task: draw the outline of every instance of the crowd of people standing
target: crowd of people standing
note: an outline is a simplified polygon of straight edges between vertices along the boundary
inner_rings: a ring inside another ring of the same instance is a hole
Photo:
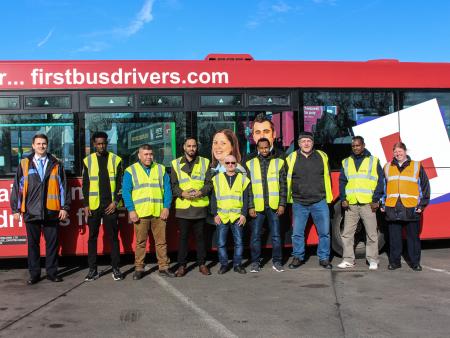
[[[164,166],[155,162],[152,147],[145,143],[138,148],[138,161],[123,170],[121,157],[107,150],[109,136],[104,132],[95,132],[91,137],[95,151],[84,159],[82,184],[84,209],[89,229],[88,252],[89,271],[84,280],[92,281],[100,277],[97,268],[97,241],[101,222],[110,240],[112,276],[117,281],[124,278],[120,268],[118,209],[122,201],[134,226],[135,239],[135,270],[132,278],[139,281],[144,275],[144,265],[149,231],[154,238],[159,273],[166,277],[182,277],[186,274],[189,232],[194,231],[199,272],[205,276],[211,274],[206,262],[205,226],[208,221],[216,225],[219,273],[224,275],[229,269],[227,246],[228,232],[232,232],[234,244],[232,267],[235,272],[242,274],[247,272],[243,264],[243,228],[248,224],[250,228],[250,272],[257,273],[261,268],[261,240],[263,227],[266,222],[270,231],[272,246],[272,269],[277,272],[283,272],[282,247],[280,218],[286,211],[287,204],[292,204],[292,258],[288,265],[288,269],[296,269],[305,263],[305,227],[311,216],[319,237],[317,250],[318,264],[325,269],[332,269],[330,258],[330,220],[329,205],[333,200],[328,154],[314,147],[314,134],[302,131],[298,138],[299,149],[287,156],[274,146],[276,133],[273,122],[264,116],[258,116],[253,123],[252,135],[257,150],[242,160],[236,135],[229,129],[220,130],[213,136],[211,160],[198,155],[198,143],[194,137],[187,137],[183,144],[183,155],[172,161],[170,176]],[[378,209],[384,214],[388,224],[390,243],[388,270],[401,268],[402,228],[406,227],[409,263],[413,271],[420,271],[420,218],[430,199],[430,189],[428,179],[420,162],[408,157],[405,144],[399,142],[393,145],[393,158],[382,169],[378,159],[366,150],[363,137],[355,136],[352,140],[352,154],[343,160],[339,180],[340,202],[345,213],[345,221],[342,233],[343,259],[337,266],[340,270],[355,267],[354,236],[358,222],[362,219],[366,234],[366,257],[370,270],[378,269],[378,226],[376,216]],[[29,284],[36,284],[41,278],[39,237],[43,230],[46,242],[46,263],[47,279],[57,283],[63,280],[57,274],[58,222],[67,218],[70,207],[70,201],[64,169],[60,161],[47,152],[48,138],[43,134],[34,135],[32,146],[34,152],[21,160],[13,185],[11,204],[15,220],[22,216],[26,225],[28,241]],[[175,215],[179,229],[179,240],[177,269],[172,271],[167,253],[166,228],[173,200],[175,200]]]

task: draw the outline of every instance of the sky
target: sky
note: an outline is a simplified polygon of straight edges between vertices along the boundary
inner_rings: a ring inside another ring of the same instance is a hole
[[[306,60],[361,61],[376,59],[397,59],[401,61],[426,62],[450,62],[450,1],[442,0],[296,0],[121,0],[81,0],[77,1],[59,0],[4,0],[1,5],[0,31],[1,35],[0,60],[201,60],[211,53],[249,53],[257,60]]]

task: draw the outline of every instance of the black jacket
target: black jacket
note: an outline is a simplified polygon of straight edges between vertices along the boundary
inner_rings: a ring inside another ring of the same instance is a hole
[[[26,210],[23,216],[24,221],[27,222],[49,220],[58,220],[59,211],[46,210],[46,198],[48,183],[51,171],[54,166],[59,163],[59,169],[58,174],[60,181],[61,201],[62,209],[69,211],[71,198],[64,169],[61,162],[49,153],[47,153],[48,162],[43,182],[41,180],[33,162],[34,152],[27,157],[30,162],[29,169],[35,169],[35,173],[30,173],[28,177],[28,190],[26,198]],[[21,164],[19,164],[14,180],[12,189],[10,205],[13,213],[20,213],[20,204],[22,199],[23,175]]]
[[[280,158],[280,157],[276,151],[272,151],[267,158],[262,157],[264,156],[259,155],[255,156],[259,159],[261,172],[261,176],[263,179],[263,188],[264,204],[265,208],[269,206],[267,174],[270,163],[271,160],[275,158]],[[286,166],[287,166],[286,162],[280,171],[279,182],[280,189],[279,194],[280,197],[279,202],[279,206],[286,206],[287,198],[287,191],[286,170]],[[249,189],[249,209],[254,208],[254,201],[252,189]],[[251,179],[250,168],[246,167],[249,179],[250,177]],[[282,156],[281,159],[285,159]]]
[[[378,202],[383,197],[384,193],[384,173],[382,169],[379,161],[378,160],[377,169],[378,181],[372,197],[372,202]],[[343,166],[340,171],[339,186],[340,200],[343,201],[346,199],[346,195],[345,188],[348,182],[348,180],[345,174]],[[367,157],[371,156],[371,153],[366,149],[360,156],[356,156],[352,153],[350,157],[353,158],[355,164],[356,170],[358,170],[363,160]]]
[[[395,207],[385,207],[385,212],[386,220],[391,222],[400,221],[416,221],[420,220],[421,214],[415,213],[416,207],[408,208],[403,205],[399,197]],[[419,174],[419,189],[421,196],[417,208],[423,209],[429,204],[430,198],[430,186],[428,178],[426,173],[421,164]],[[390,164],[396,165],[400,172],[410,165],[411,161],[409,155],[407,159],[401,167],[395,157]]]

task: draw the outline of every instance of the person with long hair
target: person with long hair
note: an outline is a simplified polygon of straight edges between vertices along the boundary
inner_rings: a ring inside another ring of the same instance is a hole
[[[233,155],[236,159],[238,163],[236,170],[238,172],[242,172],[245,176],[246,172],[245,170],[240,164],[242,157],[239,148],[239,143],[236,134],[230,129],[223,129],[218,131],[214,134],[213,139],[211,151],[211,167],[214,171],[219,172],[226,172],[226,168],[224,162],[225,157],[229,155]]]

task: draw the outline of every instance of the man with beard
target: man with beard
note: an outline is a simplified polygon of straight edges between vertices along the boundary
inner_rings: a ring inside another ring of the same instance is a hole
[[[209,160],[197,154],[198,148],[197,139],[190,137],[185,140],[183,145],[184,155],[172,161],[171,183],[173,196],[176,198],[176,216],[178,221],[180,232],[178,256],[178,262],[179,266],[175,274],[178,277],[182,277],[187,273],[186,266],[187,262],[189,231],[192,227],[195,235],[197,247],[197,263],[199,267],[199,271],[204,275],[210,275],[210,271],[205,264],[206,252],[204,234],[204,228],[207,215],[207,208],[209,204],[209,200],[208,196],[212,188],[211,177],[211,172],[209,169]]]

